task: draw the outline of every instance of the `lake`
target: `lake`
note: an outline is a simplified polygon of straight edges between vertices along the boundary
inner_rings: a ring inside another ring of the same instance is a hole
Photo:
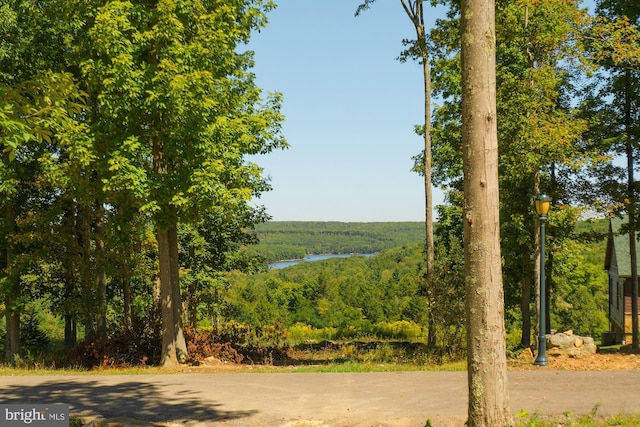
[[[324,260],[334,258],[347,258],[353,256],[353,255],[369,257],[375,255],[374,253],[369,253],[365,254],[315,254],[306,256],[302,259],[290,260],[279,261],[269,264],[269,269],[280,269],[295,265],[302,262],[312,262]]]

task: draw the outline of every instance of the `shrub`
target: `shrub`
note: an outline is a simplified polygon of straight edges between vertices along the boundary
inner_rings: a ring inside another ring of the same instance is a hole
[[[125,335],[92,342],[88,341],[81,341],[75,349],[70,352],[68,360],[70,364],[88,368],[101,367],[105,368],[110,367],[124,368],[129,367],[153,365],[159,363],[161,352],[161,342],[159,338],[155,339],[146,337],[123,336]]]
[[[418,324],[404,320],[389,323],[385,322],[380,322],[375,324],[373,330],[374,335],[379,338],[412,341],[416,341],[422,338],[423,334],[422,328]]]
[[[197,331],[191,328],[185,328],[185,336],[188,346],[190,361],[196,362],[212,356],[237,363],[243,362],[271,364],[275,361],[285,359],[288,352],[287,335],[284,329],[278,325],[268,325],[260,327],[231,321],[221,325],[218,330],[208,328]]]

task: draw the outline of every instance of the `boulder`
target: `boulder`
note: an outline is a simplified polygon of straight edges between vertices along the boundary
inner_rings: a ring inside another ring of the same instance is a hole
[[[582,337],[577,335],[573,335],[573,331],[567,331],[571,334],[563,333],[550,334],[546,335],[547,347],[547,354],[554,356],[561,356],[565,355],[569,357],[577,358],[596,353],[597,347],[592,337]]]

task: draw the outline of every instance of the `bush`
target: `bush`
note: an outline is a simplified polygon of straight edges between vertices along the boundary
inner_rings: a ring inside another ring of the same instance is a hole
[[[154,365],[159,363],[161,354],[161,340],[158,338],[142,338],[131,336],[120,336],[92,342],[86,341],[81,341],[69,355],[69,362],[73,365],[89,368],[101,367],[106,368],[114,367],[119,368],[124,368],[140,366]]]
[[[335,340],[337,333],[337,328],[315,328],[309,325],[298,323],[288,328],[288,334],[289,342],[294,343],[302,343],[310,341]]]
[[[184,328],[191,362],[199,362],[208,357],[214,357],[238,363],[242,362],[272,364],[276,361],[286,359],[288,351],[287,336],[283,328],[278,325],[268,325],[260,327],[231,321],[220,326],[219,330],[209,328],[198,330],[190,328]]]
[[[424,337],[422,327],[415,323],[404,320],[389,323],[385,322],[379,322],[374,325],[373,332],[376,337],[386,339],[392,339],[410,341],[417,341]]]

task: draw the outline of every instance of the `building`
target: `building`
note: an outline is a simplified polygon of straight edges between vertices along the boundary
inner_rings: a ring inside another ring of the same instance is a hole
[[[605,268],[608,272],[609,282],[609,307],[610,335],[606,337],[609,342],[605,343],[605,334],[603,334],[603,345],[617,343],[630,344],[632,340],[632,314],[631,303],[632,299],[631,274],[631,264],[629,248],[629,234],[622,232],[626,219],[616,217],[610,220],[605,259]],[[637,260],[640,260],[640,242],[636,244]]]

